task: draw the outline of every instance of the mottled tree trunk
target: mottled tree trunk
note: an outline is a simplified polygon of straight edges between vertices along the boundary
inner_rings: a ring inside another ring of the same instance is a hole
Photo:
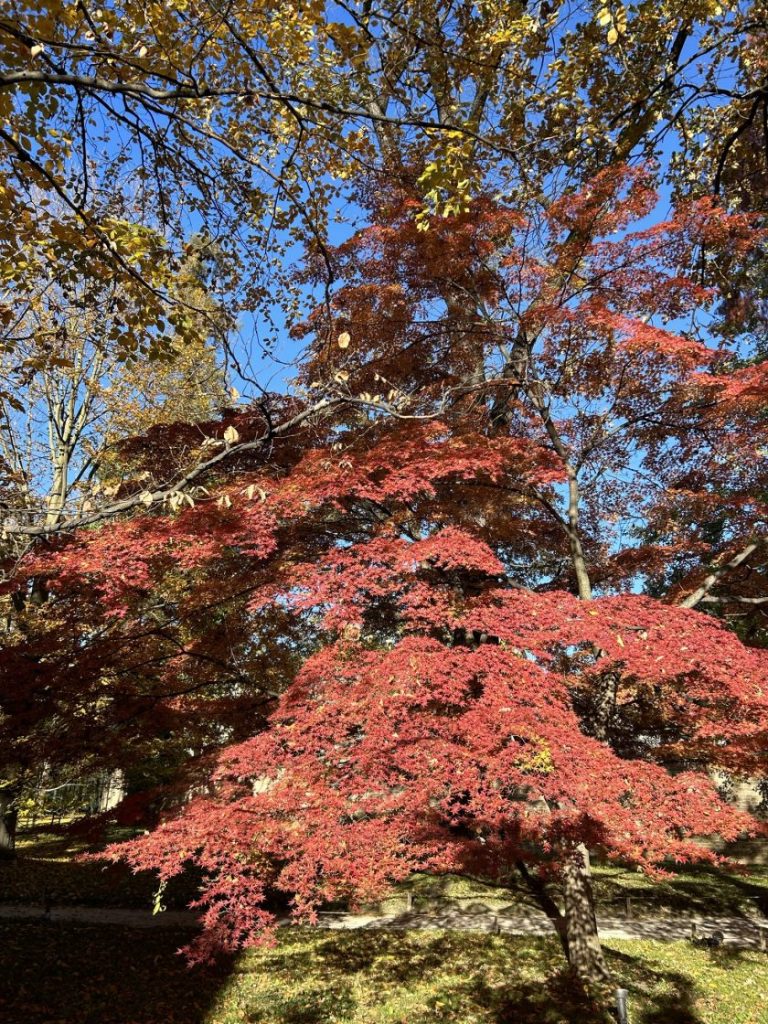
[[[565,861],[563,871],[564,901],[564,911],[567,941],[567,955],[572,968],[579,979],[586,985],[605,980],[608,976],[598,933],[590,873],[589,854],[584,844],[573,849]]]

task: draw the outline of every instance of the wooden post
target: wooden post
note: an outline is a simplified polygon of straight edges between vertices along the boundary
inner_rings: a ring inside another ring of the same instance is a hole
[[[626,916],[629,920],[632,918],[632,903],[631,896],[627,895],[625,899],[626,911]]]

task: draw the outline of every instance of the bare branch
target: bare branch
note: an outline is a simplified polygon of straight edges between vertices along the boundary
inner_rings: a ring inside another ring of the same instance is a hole
[[[759,546],[760,542],[756,540],[750,542],[728,561],[717,567],[707,576],[699,587],[679,603],[681,607],[692,608],[704,600],[715,585],[724,574],[741,565]]]

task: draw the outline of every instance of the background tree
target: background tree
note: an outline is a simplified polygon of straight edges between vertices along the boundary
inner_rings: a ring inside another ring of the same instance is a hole
[[[200,421],[228,403],[220,341],[226,323],[207,295],[200,260],[193,247],[180,272],[174,289],[194,301],[220,333],[208,340],[175,339],[167,356],[146,361],[126,360],[110,343],[110,334],[126,308],[119,285],[58,287],[53,281],[40,294],[17,298],[15,311],[19,341],[14,349],[0,356],[5,392],[0,401],[3,417],[0,429],[0,450],[5,471],[3,511],[5,525],[54,532],[64,519],[97,509],[123,491],[141,491],[148,473],[134,470],[129,455],[121,450],[121,442],[160,424]],[[43,604],[48,596],[43,581],[36,577],[21,587],[12,588],[4,600],[4,642],[27,636],[31,621],[25,611]],[[16,816],[26,781],[32,782],[45,762],[15,761],[6,759],[2,789],[5,826],[0,846],[12,850]],[[30,545],[24,534],[3,533],[2,572],[7,580]],[[165,468],[184,466],[184,450],[166,451]],[[86,750],[69,765],[70,771],[86,771],[90,754]]]
[[[766,100],[761,48],[767,20],[763,3],[604,4],[424,2],[408,4],[295,4],[286,19],[283,7],[201,0],[182,9],[127,0],[103,7],[5,0],[0,11],[3,217],[7,230],[2,255],[6,283],[25,292],[30,269],[21,252],[43,252],[56,279],[118,280],[145,324],[165,322],[183,327],[185,304],[173,291],[174,265],[190,232],[203,227],[226,255],[228,294],[233,307],[260,310],[266,322],[277,295],[290,316],[300,300],[283,259],[297,243],[324,260],[331,221],[356,216],[357,181],[373,167],[405,184],[419,184],[421,211],[457,212],[479,191],[495,190],[519,203],[583,182],[598,170],[636,157],[661,156],[663,177],[673,176],[681,193],[721,191],[748,131],[762,132]],[[134,212],[126,219],[99,203],[93,168],[109,159],[108,192],[130,199]],[[136,352],[137,334],[128,327],[114,343]],[[750,150],[758,176],[764,149]],[[12,319],[5,313],[6,343],[13,343]],[[332,268],[326,263],[325,288],[332,284]]]
[[[634,586],[674,567],[676,594],[695,605],[710,594],[697,588],[714,562],[720,587],[729,562],[749,546],[754,566],[763,562],[764,424],[759,393],[765,370],[750,322],[730,313],[727,326],[719,323],[719,278],[753,259],[765,236],[751,216],[729,213],[707,200],[684,203],[668,221],[635,231],[631,224],[656,207],[650,175],[620,167],[602,172],[579,192],[569,194],[541,215],[535,206],[520,211],[485,197],[465,215],[433,219],[425,233],[412,220],[415,199],[397,189],[377,192],[373,227],[363,229],[334,252],[339,284],[329,311],[321,305],[301,329],[315,336],[303,376],[306,385],[329,396],[363,397],[399,416],[439,416],[461,431],[466,423],[490,436],[526,436],[550,451],[566,468],[567,486],[553,496],[531,494],[548,526],[548,543],[509,556],[524,573],[519,582],[568,587],[588,599],[594,588]],[[726,528],[708,530],[715,514]],[[325,341],[332,330],[340,331],[335,345]]]
[[[120,488],[122,472],[112,449],[122,440],[145,432],[157,424],[202,421],[227,404],[223,343],[228,323],[207,293],[204,267],[194,241],[178,273],[174,291],[208,312],[201,314],[195,342],[184,335],[172,337],[169,350],[162,358],[129,359],[112,345],[127,305],[118,283],[98,287],[73,281],[66,289],[49,280],[30,294],[15,296],[16,346],[1,357],[6,393],[2,398],[3,422],[0,444],[5,463],[17,487],[6,524],[42,525],[48,528],[94,504],[102,487]],[[145,355],[151,349],[152,329],[147,327],[144,345]]]

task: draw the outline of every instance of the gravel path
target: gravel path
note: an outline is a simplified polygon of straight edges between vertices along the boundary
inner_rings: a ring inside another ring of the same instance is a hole
[[[373,929],[407,930],[442,929],[516,935],[545,935],[553,933],[553,926],[544,914],[533,910],[522,913],[517,910],[493,912],[487,909],[467,910],[456,907],[436,912],[410,912],[386,915],[372,915],[328,912],[319,914],[319,927],[340,930]],[[684,916],[628,918],[620,915],[598,915],[598,927],[603,938],[677,940],[690,938],[695,923],[697,936],[703,938],[722,931],[725,944],[742,948],[764,948],[768,939],[768,920],[734,917],[716,917]],[[105,908],[82,906],[52,906],[47,913],[40,906],[0,904],[0,920],[65,921],[133,928],[179,927],[195,928],[198,918],[191,911],[167,911],[154,915],[148,910]]]
[[[197,927],[197,915],[190,911],[166,911],[154,916],[150,910],[70,905],[53,905],[46,912],[41,905],[16,904],[1,904],[0,909],[0,920],[23,920],[59,922],[66,921],[87,924],[103,924],[134,928],[179,927]]]

